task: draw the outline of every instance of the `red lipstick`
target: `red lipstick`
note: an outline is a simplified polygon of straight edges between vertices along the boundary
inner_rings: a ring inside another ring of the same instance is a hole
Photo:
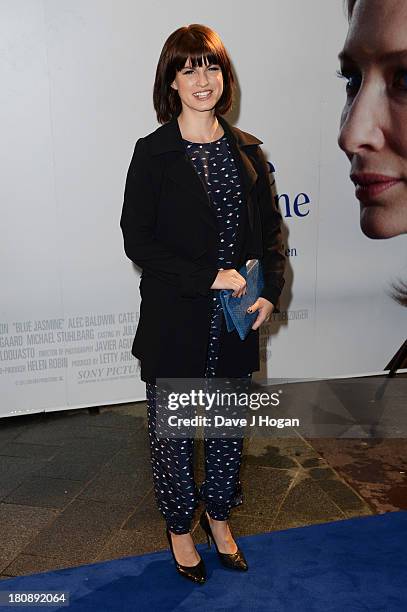
[[[368,201],[373,199],[380,194],[401,182],[401,179],[376,173],[353,173],[349,176],[356,187],[355,194],[360,201]]]

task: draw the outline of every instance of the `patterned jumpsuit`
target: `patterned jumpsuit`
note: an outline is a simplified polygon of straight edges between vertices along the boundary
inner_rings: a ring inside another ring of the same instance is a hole
[[[194,512],[200,500],[204,501],[208,514],[216,520],[226,520],[232,507],[243,504],[243,497],[239,475],[243,442],[243,438],[204,438],[205,464],[205,479],[198,490],[194,479],[193,462],[194,439],[157,438],[155,430],[159,397],[156,384],[146,383],[148,427],[155,495],[158,506],[166,521],[168,529],[177,534],[189,533]],[[203,144],[184,140],[185,149],[205,185],[211,204],[215,207],[219,230],[218,253],[218,268],[231,269],[242,202],[242,194],[239,176],[227,137],[223,135],[219,140]],[[213,290],[210,330],[205,377],[215,377],[220,344],[220,337],[224,318],[218,291]],[[250,380],[252,373],[248,373],[246,379]]]

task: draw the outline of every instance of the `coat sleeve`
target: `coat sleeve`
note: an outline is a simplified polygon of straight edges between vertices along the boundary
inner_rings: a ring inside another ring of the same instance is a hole
[[[259,186],[259,205],[262,230],[263,256],[261,260],[265,284],[260,296],[270,301],[276,307],[285,282],[284,277],[286,258],[283,251],[281,225],[282,223],[282,217],[278,209],[270,182],[268,167],[263,151],[258,147],[259,156],[258,158]]]
[[[158,190],[154,186],[151,174],[150,161],[144,138],[140,138],[136,144],[127,174],[124,193],[124,200],[120,222],[120,226],[123,234],[124,248],[127,257],[139,266],[161,280],[177,287],[182,297],[197,297],[201,295],[208,295],[218,272],[216,268],[203,266],[196,262],[180,256],[168,249],[155,238],[155,226],[157,211]]]

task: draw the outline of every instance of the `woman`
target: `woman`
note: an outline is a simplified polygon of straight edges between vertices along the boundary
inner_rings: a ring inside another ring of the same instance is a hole
[[[365,236],[376,239],[389,238],[407,233],[407,3],[403,0],[347,0],[349,20],[349,29],[343,49],[339,55],[341,66],[340,75],[346,79],[347,99],[342,113],[340,133],[338,141],[351,163],[350,177],[356,187],[356,196],[360,202],[360,224]],[[407,341],[386,367],[391,373],[407,364]],[[407,284],[402,281],[395,289],[394,298],[407,307]]]
[[[284,257],[282,253],[280,226],[281,218],[271,194],[267,164],[259,147],[261,140],[230,125],[222,116],[231,108],[234,82],[229,55],[218,35],[204,25],[195,24],[177,29],[165,42],[157,66],[153,99],[160,127],[137,142],[127,175],[121,223],[126,255],[142,269],[140,318],[132,349],[133,355],[141,360],[141,379],[146,382],[149,432],[155,496],[167,525],[167,535],[177,570],[188,579],[201,583],[206,579],[205,567],[194,545],[190,531],[194,511],[201,498],[207,506],[199,521],[210,539],[214,540],[220,560],[228,567],[246,571],[247,564],[230,531],[227,521],[231,508],[243,502],[239,474],[243,439],[204,439],[206,479],[198,491],[193,477],[193,439],[160,439],[156,437],[157,395],[156,378],[241,377],[247,379],[259,368],[259,347],[258,328],[273,312],[283,286]],[[251,308],[258,316],[244,342],[236,332],[226,332],[219,296],[219,289],[232,289],[234,296],[241,297],[246,290],[245,278],[237,271],[250,258],[261,259],[265,281],[263,292]]]
[[[387,238],[407,233],[407,4],[402,0],[348,0],[348,7],[350,18],[350,26],[343,50],[339,55],[341,63],[341,75],[347,79],[347,100],[342,114],[339,145],[345,152],[351,163],[350,177],[356,188],[356,196],[360,202],[360,219],[362,231],[371,238]]]

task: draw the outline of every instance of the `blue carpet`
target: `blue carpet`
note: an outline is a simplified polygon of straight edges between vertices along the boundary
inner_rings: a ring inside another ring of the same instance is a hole
[[[207,566],[208,580],[204,585],[194,585],[177,574],[167,550],[150,554],[4,580],[0,582],[0,590],[71,591],[71,606],[63,608],[54,605],[39,608],[46,610],[65,609],[70,612],[166,611],[211,612],[215,611],[274,612],[402,612],[407,610],[407,512],[392,512],[386,514],[355,518],[334,522],[239,538],[250,568],[246,574],[222,568],[218,562],[213,546],[209,551],[205,544],[197,546]],[[16,609],[0,606],[1,611]]]

